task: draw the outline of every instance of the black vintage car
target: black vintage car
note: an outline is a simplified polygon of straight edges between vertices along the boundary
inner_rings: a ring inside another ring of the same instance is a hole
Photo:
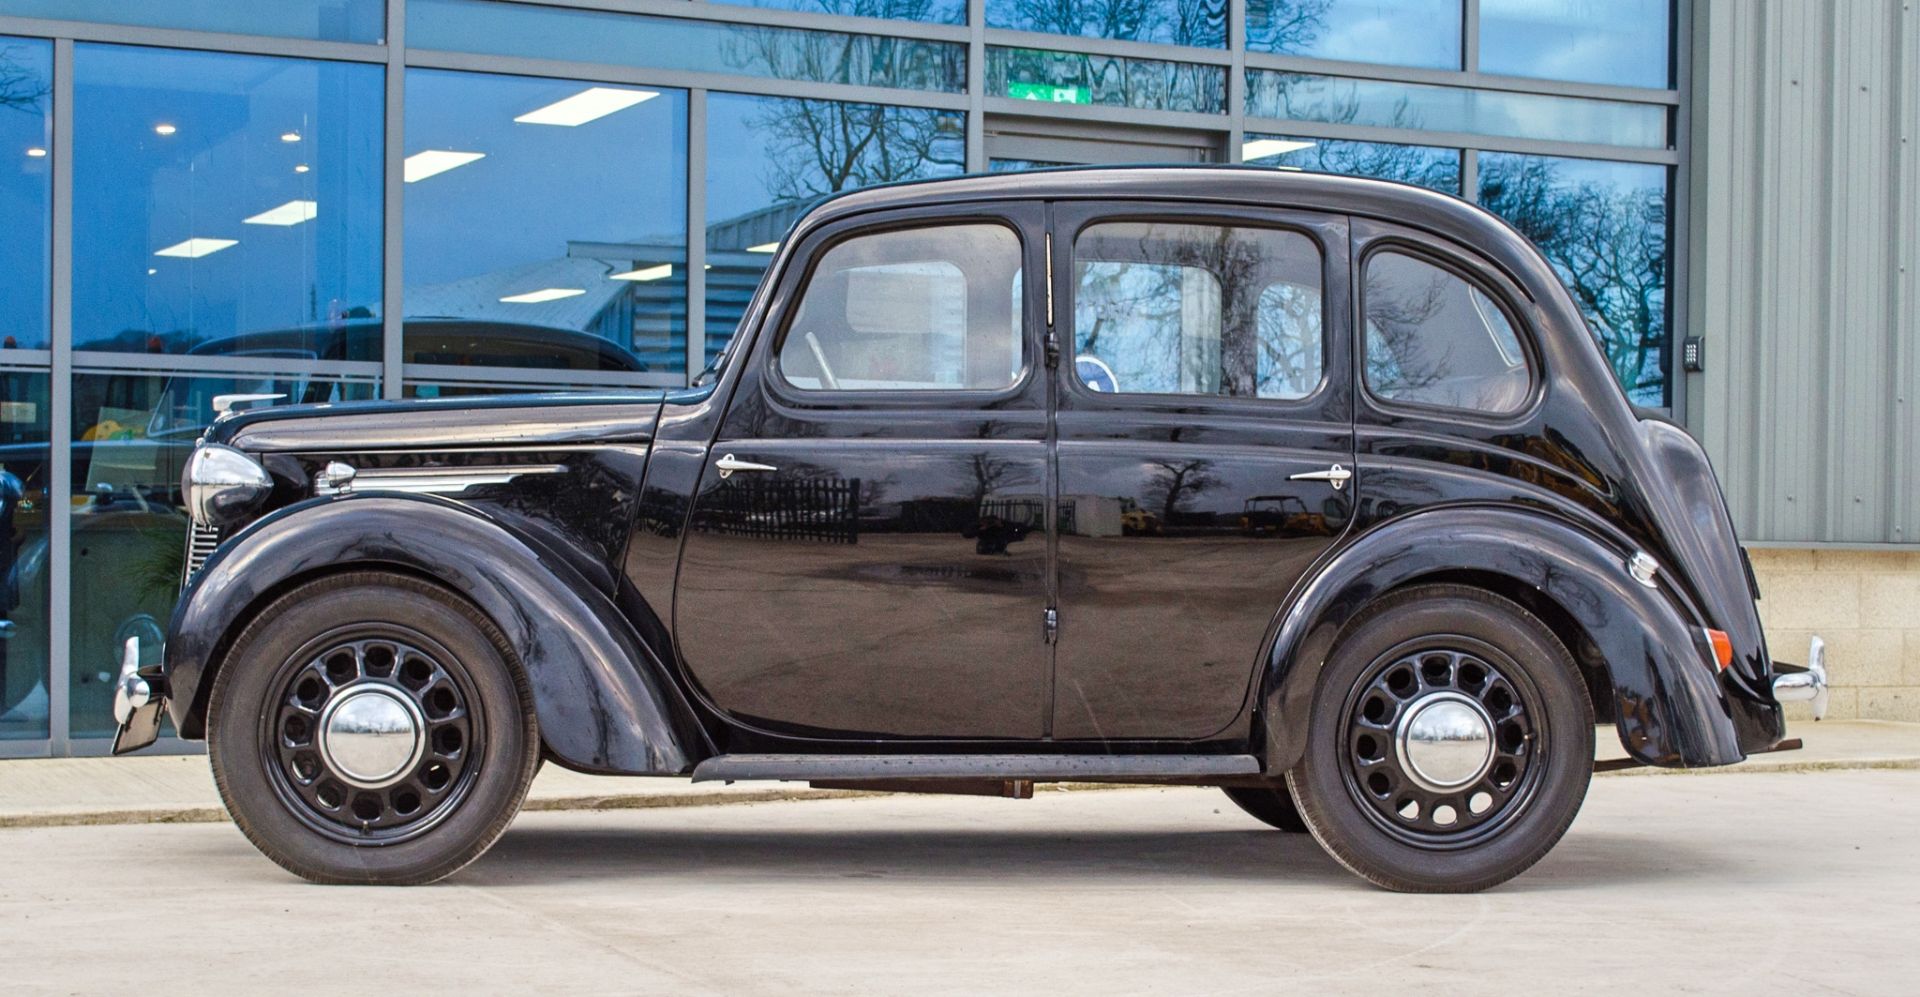
[[[119,751],[150,742],[164,704],[182,736],[205,739],[227,808],[260,850],[295,873],[322,882],[423,883],[477,858],[509,824],[543,758],[580,771],[1020,796],[1062,780],[1219,786],[1256,818],[1313,836],[1356,873],[1393,890],[1476,891],[1515,876],[1546,854],[1574,819],[1595,766],[1595,722],[1613,724],[1635,764],[1719,766],[1786,745],[1780,698],[1824,699],[1824,671],[1771,662],[1755,610],[1756,591],[1704,451],[1676,425],[1631,408],[1554,271],[1511,227],[1460,200],[1383,182],[1231,168],[1139,168],[974,177],[871,189],[822,202],[795,225],[716,369],[682,391],[292,407],[235,413],[211,426],[184,471],[194,537],[162,664],[123,673]]]

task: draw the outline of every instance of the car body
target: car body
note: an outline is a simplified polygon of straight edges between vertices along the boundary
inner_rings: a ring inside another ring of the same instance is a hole
[[[445,785],[518,806],[506,783],[534,763],[477,752],[483,719],[503,742],[579,771],[1019,795],[1041,780],[1214,784],[1276,827],[1310,827],[1339,859],[1379,884],[1411,890],[1482,889],[1544,855],[1572,819],[1593,766],[1593,722],[1612,723],[1634,763],[1678,767],[1725,765],[1784,744],[1781,696],[1824,696],[1824,672],[1775,666],[1754,609],[1757,594],[1704,451],[1677,425],[1631,408],[1552,267],[1506,223],[1453,197],[1377,181],[1236,168],[1124,168],[965,178],[868,189],[824,200],[796,222],[717,367],[689,389],[282,408],[232,413],[211,426],[186,473],[196,540],[161,666],[126,669],[120,749],[150,741],[163,701],[183,737],[209,737],[241,827],[287,868],[322,881],[426,882],[471,861],[499,829],[469,826]],[[405,634],[401,620],[330,651],[286,632],[347,633],[381,603],[359,592],[451,608],[490,638],[470,667],[446,662],[466,630]],[[511,681],[523,698],[488,701],[487,686]]]

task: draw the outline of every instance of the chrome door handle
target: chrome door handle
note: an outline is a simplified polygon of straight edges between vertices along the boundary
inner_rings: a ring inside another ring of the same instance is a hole
[[[715,463],[720,479],[726,479],[737,471],[774,472],[779,469],[772,465],[740,460],[730,453],[718,459]]]
[[[1309,480],[1326,481],[1337,491],[1342,489],[1347,481],[1352,477],[1354,472],[1337,463],[1327,470],[1296,473],[1289,476],[1289,480]]]

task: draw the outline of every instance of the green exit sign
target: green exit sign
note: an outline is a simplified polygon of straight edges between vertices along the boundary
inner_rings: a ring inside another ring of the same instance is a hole
[[[1083,86],[1063,86],[1018,82],[1009,82],[1008,96],[1014,99],[1073,104],[1091,104],[1090,88]]]

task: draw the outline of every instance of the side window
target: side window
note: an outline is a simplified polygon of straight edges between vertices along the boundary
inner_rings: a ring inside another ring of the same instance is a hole
[[[1074,247],[1074,316],[1075,368],[1083,384],[1095,391],[1295,399],[1311,394],[1322,379],[1325,364],[1322,257],[1316,244],[1304,234],[1282,230],[1164,222],[1117,222],[1092,225],[1077,235]]]
[[[1403,253],[1388,251],[1374,254],[1367,260],[1363,294],[1365,325],[1365,377],[1372,394],[1387,400],[1495,413],[1513,412],[1524,403],[1532,380],[1524,351],[1506,313],[1481,289],[1451,271]]]
[[[863,234],[835,245],[822,256],[805,289],[778,353],[778,368],[785,382],[801,390],[1000,390],[1016,384],[1024,369],[1021,300],[1021,245],[1015,231],[996,224],[961,224]]]

